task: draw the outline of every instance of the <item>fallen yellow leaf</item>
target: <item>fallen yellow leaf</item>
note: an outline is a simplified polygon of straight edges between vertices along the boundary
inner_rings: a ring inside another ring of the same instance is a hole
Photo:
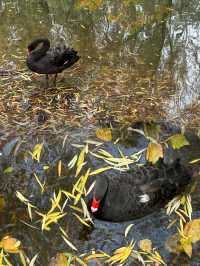
[[[111,141],[112,139],[112,132],[110,128],[100,128],[96,130],[96,137],[104,141]]]
[[[153,163],[154,164],[160,159],[158,158],[163,158],[163,149],[161,145],[162,144],[154,143],[149,143],[148,147],[147,148],[146,158],[148,161]]]
[[[20,251],[21,242],[18,240],[9,236],[5,236],[1,241],[0,243],[0,247],[4,249],[5,252],[12,253],[19,253]]]

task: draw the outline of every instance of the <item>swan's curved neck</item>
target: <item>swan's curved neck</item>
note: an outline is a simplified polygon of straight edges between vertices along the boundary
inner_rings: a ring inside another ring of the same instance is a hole
[[[29,48],[30,56],[35,59],[33,60],[38,60],[45,55],[47,51],[48,51],[50,47],[50,43],[48,39],[44,38],[39,38],[37,39],[29,45],[28,50]],[[36,49],[40,43],[41,44],[43,45],[40,48]]]

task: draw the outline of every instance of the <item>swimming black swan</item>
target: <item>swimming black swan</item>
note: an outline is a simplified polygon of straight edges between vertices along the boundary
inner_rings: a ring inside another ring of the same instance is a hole
[[[191,174],[184,167],[180,165],[179,161],[175,161],[174,165],[167,166],[163,163],[161,163],[157,166],[149,164],[143,167],[139,167],[130,174],[121,173],[117,176],[112,176],[112,174],[98,176],[93,190],[87,199],[89,209],[93,213],[96,218],[109,221],[117,222],[130,220],[144,216],[159,206],[160,207],[169,200],[182,191],[191,179]]]
[[[28,46],[28,52],[29,54],[27,58],[27,65],[30,70],[37,73],[42,74],[46,74],[46,86],[48,89],[48,74],[55,74],[54,84],[56,84],[57,73],[59,73],[68,68],[78,61],[80,57],[77,55],[77,51],[76,51],[72,48],[68,48],[64,45],[62,46],[58,46],[50,48],[50,41],[46,38],[37,38],[31,42]],[[38,48],[38,47],[41,43],[43,45],[42,46]]]

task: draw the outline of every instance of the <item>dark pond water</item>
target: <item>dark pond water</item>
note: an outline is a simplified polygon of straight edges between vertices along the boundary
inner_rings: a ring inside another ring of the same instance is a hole
[[[62,187],[69,188],[72,181],[72,174],[67,165],[73,154],[78,153],[79,149],[71,148],[72,143],[83,144],[83,141],[93,134],[93,130],[100,125],[118,124],[122,127],[139,120],[151,120],[166,121],[177,124],[181,127],[186,126],[198,133],[200,122],[199,94],[200,32],[200,1],[170,1],[138,1],[132,0],[120,1],[102,0],[96,1],[36,0],[0,1],[0,147],[2,154],[0,162],[2,184],[1,192],[6,201],[6,206],[1,217],[1,236],[10,233],[22,241],[25,251],[30,257],[40,252],[40,260],[37,265],[48,265],[49,260],[56,252],[71,251],[58,233],[58,227],[47,234],[30,228],[20,222],[27,219],[27,209],[16,202],[15,191],[19,190],[31,198],[35,204],[45,207],[54,188]],[[95,220],[95,229],[90,233],[84,232],[80,223],[71,218],[61,224],[81,253],[101,249],[111,254],[113,250],[128,243],[133,239],[137,240],[146,238],[150,239],[169,265],[196,265],[200,262],[198,254],[190,261],[186,256],[174,257],[166,251],[164,244],[167,237],[175,231],[166,229],[169,219],[162,210],[133,222],[134,226],[126,240],[124,236],[124,231],[128,224],[112,224]],[[63,42],[79,51],[81,58],[75,66],[59,75],[57,88],[51,88],[46,92],[43,87],[43,77],[29,72],[25,64],[27,44],[36,36],[47,36],[53,44]],[[41,165],[33,161],[26,153],[33,149],[34,145],[42,142],[46,143]],[[48,184],[47,199],[42,198],[38,185],[33,176],[34,171]],[[63,163],[62,177],[58,181],[57,165],[60,159]],[[194,217],[198,217],[199,198],[195,196],[195,208]],[[6,175],[2,170],[11,165],[14,169],[12,173]],[[42,167],[47,163],[51,168],[46,173]],[[199,141],[194,146],[197,156]],[[124,152],[130,152],[125,145]],[[113,152],[112,145],[107,149]],[[134,265],[132,261],[126,265]]]

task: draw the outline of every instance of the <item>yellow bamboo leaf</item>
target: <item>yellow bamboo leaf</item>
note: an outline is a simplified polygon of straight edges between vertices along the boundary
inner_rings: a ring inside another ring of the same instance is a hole
[[[109,258],[109,259],[105,261],[110,264],[108,265],[113,265],[115,263],[125,263],[129,256],[130,256],[133,249],[134,244],[131,244],[125,247],[117,248],[119,249],[115,250],[114,255]]]
[[[67,167],[68,165],[69,169],[73,168],[76,163],[76,162],[78,158],[78,157],[79,156],[75,155],[68,164]]]
[[[84,200],[81,198],[81,202],[84,215],[84,218],[87,218],[92,224],[93,222],[89,212],[86,204]]]
[[[35,178],[41,189],[41,193],[43,193],[45,189],[44,188],[45,182],[43,185],[41,182],[38,176],[34,173]]]
[[[54,191],[54,194],[53,199],[51,198],[52,203],[52,207],[50,211],[47,213],[50,213],[57,207],[61,210],[60,202],[62,194],[62,192],[63,191],[59,190],[57,197]]]
[[[69,205],[70,208],[79,212],[82,214],[83,214],[83,210],[78,207],[73,205]]]
[[[95,170],[91,172],[90,172],[89,176],[90,174],[90,176],[99,174],[108,170],[112,169],[114,167],[108,166],[101,168]]]
[[[161,145],[162,144],[153,143],[149,143],[148,147],[147,148],[146,158],[148,161],[153,163],[154,164],[160,159],[158,158],[163,158],[163,149]]]
[[[92,260],[96,258],[111,257],[107,254],[102,252],[103,253],[96,253],[89,255],[86,257],[85,258],[86,261]]]
[[[31,222],[32,220],[32,209],[30,204],[28,202],[27,208],[28,206],[28,212]]]
[[[100,154],[104,156],[109,158],[113,158],[113,155],[111,154],[107,151],[103,149],[99,149],[98,152]]]
[[[75,215],[79,221],[84,225],[88,227],[91,227],[90,224],[89,224],[78,215],[74,213],[73,212],[74,217]]]
[[[76,183],[72,191],[73,195],[75,192],[76,191],[79,193],[76,196],[75,200],[74,201],[74,205],[76,205],[79,201],[84,191],[86,183],[90,173],[90,169],[88,169],[86,173],[84,174],[86,175],[81,176],[77,182]]]
[[[73,250],[77,251],[77,249],[66,237],[62,235],[62,237],[68,246],[72,248]]]
[[[62,162],[63,161],[59,160],[58,165],[58,176],[60,177],[61,176],[62,166]]]
[[[28,203],[30,201],[22,195],[21,192],[17,191],[16,192],[16,196],[18,197],[20,201],[24,203]]]
[[[112,139],[112,132],[110,128],[101,128],[97,129],[95,133],[96,133],[96,137],[104,141],[111,141]]]
[[[125,230],[125,238],[126,238],[129,232],[130,231],[134,224],[130,224],[130,226],[129,224]]]
[[[195,159],[189,162],[191,164],[193,164],[200,161],[200,158],[196,158],[198,159]]]
[[[67,191],[62,190],[62,193],[69,199],[75,199],[75,196],[71,193]]]
[[[85,154],[85,146],[81,151],[79,155],[77,163],[77,167],[75,176],[77,177],[81,170],[84,164]]]
[[[19,253],[20,259],[23,266],[27,266],[27,258],[23,250],[20,250]]]
[[[82,266],[87,266],[87,264],[80,258],[76,256],[75,255],[75,260]]]
[[[32,153],[30,151],[31,156],[32,155],[32,159],[38,161],[39,163],[41,154],[43,148],[43,144],[36,144],[33,149]]]

